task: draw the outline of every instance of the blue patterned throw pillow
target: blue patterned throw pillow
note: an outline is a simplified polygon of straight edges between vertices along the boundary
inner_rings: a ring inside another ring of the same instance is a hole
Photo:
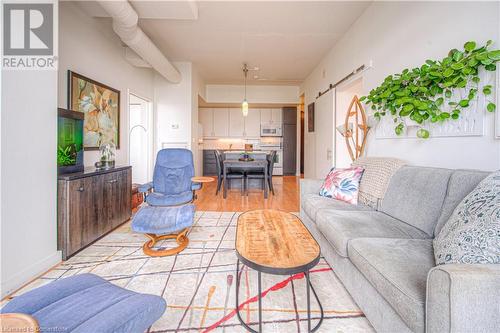
[[[484,179],[472,192],[468,194],[456,208],[438,235],[434,240],[434,254],[437,265],[453,263],[476,264],[500,264],[500,171],[496,171]]]

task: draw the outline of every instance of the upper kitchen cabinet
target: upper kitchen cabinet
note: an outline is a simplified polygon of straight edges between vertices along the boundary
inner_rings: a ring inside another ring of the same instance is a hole
[[[244,120],[245,124],[244,136],[252,138],[255,137],[257,138],[260,137],[260,131],[261,117],[260,110],[258,109],[249,109],[248,115],[246,116]]]
[[[228,117],[229,117],[228,113],[228,109],[224,108],[214,108],[213,111],[213,125],[215,137],[225,137],[229,135]]]
[[[242,112],[243,111],[239,108],[230,108],[229,111],[229,136],[234,137],[244,137],[245,135],[245,122]]]
[[[202,126],[203,130],[203,137],[211,137],[215,136],[213,128],[213,113],[212,109],[208,108],[200,108],[199,110],[199,114],[198,116],[199,122]]]
[[[272,123],[278,123],[278,124],[282,123],[282,109],[271,109],[272,120],[271,118]]]
[[[228,109],[224,108],[199,108],[199,121],[203,128],[203,137],[227,137],[229,134],[228,113]]]
[[[280,124],[282,121],[282,110],[280,109],[261,109],[261,123],[268,124]]]

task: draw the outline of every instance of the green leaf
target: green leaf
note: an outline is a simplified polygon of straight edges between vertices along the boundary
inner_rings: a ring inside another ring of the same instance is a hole
[[[454,70],[451,68],[447,68],[443,73],[444,76],[447,77],[448,77],[454,74]]]
[[[395,131],[395,132],[398,136],[402,134],[404,129],[404,125],[401,123],[400,124],[396,126]]]
[[[462,70],[460,69],[464,68],[464,64],[460,62],[458,63],[454,63],[451,65],[451,69],[452,68],[455,70]]]
[[[462,69],[462,73],[465,75],[468,75],[472,73],[473,69],[470,67],[465,67]]]
[[[494,61],[499,61],[500,59],[500,50],[492,50],[494,51],[489,51],[487,54],[488,58]]]
[[[444,100],[441,96],[440,98],[439,98],[435,100],[435,104],[438,106],[441,106],[443,104]]]
[[[358,100],[362,102],[363,101],[367,98],[367,96],[363,96]]]
[[[493,63],[493,60],[488,58],[489,59],[481,60],[481,64],[487,66],[485,65],[489,65]]]
[[[463,53],[457,50],[453,53],[452,57],[453,59],[453,60],[457,62],[461,60],[463,57]]]
[[[469,41],[464,44],[464,49],[468,52],[469,52],[473,51],[476,47],[476,42],[473,41]]]
[[[401,117],[405,117],[409,115],[414,108],[415,107],[411,104],[406,104],[402,109],[399,114]]]
[[[485,70],[490,71],[496,71],[496,65],[492,63],[493,64],[489,64],[484,66]]]
[[[490,112],[494,112],[496,108],[496,105],[495,104],[490,102],[489,104],[488,102],[487,109]]]
[[[489,86],[487,86],[483,87],[483,91],[482,89],[484,95],[490,95],[492,92],[491,86],[487,87]]]
[[[478,53],[475,57],[478,61],[484,60],[488,58],[488,53],[486,52],[480,52],[482,53]]]
[[[455,120],[457,120],[458,119],[460,115],[457,113],[452,113],[451,118]]]
[[[448,112],[444,112],[440,114],[439,115],[439,119],[441,120],[445,120],[449,118],[450,118],[450,114]]]
[[[461,107],[465,107],[464,108],[469,106],[469,101],[468,99],[464,99],[460,101],[459,104]]]
[[[479,83],[480,82],[480,78],[478,76],[474,76],[472,79],[473,82],[475,83]]]
[[[425,139],[429,138],[430,134],[428,130],[421,128],[417,131],[417,137],[424,139]]]
[[[468,61],[468,65],[471,67],[475,67],[479,62],[476,58],[472,58]]]
[[[452,91],[448,89],[445,91],[445,97],[447,98],[451,98],[452,94]]]

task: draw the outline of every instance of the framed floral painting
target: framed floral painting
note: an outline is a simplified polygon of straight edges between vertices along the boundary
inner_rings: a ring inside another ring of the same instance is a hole
[[[85,113],[84,114],[83,145],[85,150],[98,150],[101,144],[112,143],[119,149],[120,134],[119,131],[120,109],[120,91],[74,72],[68,70],[68,109]]]

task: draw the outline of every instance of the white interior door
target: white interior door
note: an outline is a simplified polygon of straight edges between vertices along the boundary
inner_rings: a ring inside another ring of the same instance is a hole
[[[132,182],[134,183],[143,184],[149,182],[152,176],[151,172],[152,166],[153,141],[152,124],[152,111],[150,107],[150,102],[134,95],[130,93],[129,98],[129,162],[132,167]]]
[[[320,97],[315,101],[315,144],[316,148],[315,161],[316,169],[315,178],[321,179],[325,178],[329,171],[335,164],[334,152],[335,142],[335,89],[332,89]]]

